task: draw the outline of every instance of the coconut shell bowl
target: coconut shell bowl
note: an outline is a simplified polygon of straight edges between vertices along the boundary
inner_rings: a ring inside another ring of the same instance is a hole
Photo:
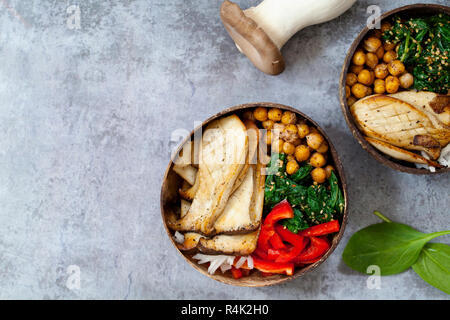
[[[317,123],[301,112],[291,107],[274,103],[248,103],[228,108],[204,121],[201,126],[194,129],[189,136],[180,145],[175,154],[177,154],[183,149],[184,144],[193,140],[194,133],[205,129],[210,122],[216,119],[234,114],[242,117],[245,111],[253,110],[258,107],[273,108],[278,108],[284,111],[290,111],[296,114],[297,118],[306,120],[307,124],[315,128],[322,134],[329,146],[328,159],[328,163],[333,166],[342,191],[345,203],[343,213],[339,219],[341,226],[340,231],[332,235],[330,239],[331,243],[330,248],[319,261],[301,268],[295,268],[294,274],[291,276],[277,274],[269,276],[263,275],[258,271],[251,272],[249,276],[243,277],[235,280],[229,272],[222,273],[219,269],[213,274],[208,273],[208,266],[204,264],[199,264],[192,258],[196,252],[188,252],[179,250],[174,236],[174,232],[168,227],[167,218],[171,215],[180,207],[180,199],[178,191],[181,187],[183,180],[173,171],[174,163],[172,159],[169,163],[163,179],[160,198],[161,216],[164,227],[167,233],[168,239],[183,258],[188,263],[199,272],[208,277],[220,282],[236,286],[251,287],[260,287],[278,284],[289,281],[302,276],[315,269],[324,262],[332,253],[338,245],[343,235],[347,221],[348,209],[348,201],[347,184],[345,179],[343,166],[337,152],[332,143],[323,129],[319,127]]]
[[[423,175],[450,172],[450,167],[438,168],[433,172],[425,168],[419,168],[413,163],[396,159],[385,154],[379,151],[367,141],[358,126],[352,114],[346,94],[347,74],[351,72],[350,69],[355,52],[361,48],[364,48],[364,41],[377,30],[370,30],[366,25],[358,35],[351,45],[344,62],[340,78],[340,100],[341,108],[347,123],[352,133],[364,150],[368,152],[373,157],[382,164],[395,170],[412,174],[419,174]],[[431,4],[416,4],[409,5],[392,10],[381,15],[380,20],[381,26],[386,21],[392,22],[392,18],[397,16],[403,19],[418,17],[425,17],[441,13],[450,14],[450,7],[446,6]]]

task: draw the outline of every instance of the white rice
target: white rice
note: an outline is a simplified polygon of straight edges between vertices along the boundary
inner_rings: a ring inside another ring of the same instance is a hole
[[[177,231],[176,231],[174,235],[174,238],[176,242],[182,244],[184,241],[184,235]]]
[[[199,264],[210,263],[208,269],[208,273],[213,274],[220,268],[223,273],[232,268],[234,261],[236,257],[235,256],[221,255],[213,255],[197,254],[193,256],[193,259],[198,260],[197,263]],[[247,261],[248,266],[251,270],[253,267],[253,259],[249,256],[242,256],[236,264],[236,268],[239,268]]]

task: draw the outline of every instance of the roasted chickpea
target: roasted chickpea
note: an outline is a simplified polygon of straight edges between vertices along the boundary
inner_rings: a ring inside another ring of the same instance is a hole
[[[288,162],[291,161],[295,161],[295,156],[291,155],[287,155],[286,159]]]
[[[370,52],[366,54],[366,64],[370,69],[374,69],[377,64],[378,64],[378,58],[376,54]]]
[[[293,124],[289,124],[285,127],[284,131],[288,132],[292,134],[296,134],[298,132],[297,125]]]
[[[354,96],[350,96],[347,100],[347,102],[348,106],[352,106],[357,100]]]
[[[268,130],[271,130],[273,128],[274,122],[274,121],[269,119],[262,122],[263,129],[264,128]]]
[[[367,87],[367,91],[366,96],[369,96],[373,94],[373,90],[372,87]]]
[[[325,182],[326,180],[326,170],[322,168],[316,168],[311,171],[311,176],[313,180],[314,181],[320,184]]]
[[[386,52],[389,51],[394,50],[396,46],[396,44],[394,43],[385,42],[383,46],[383,47]]]
[[[322,153],[315,152],[317,153],[312,154],[309,160],[309,164],[310,164],[315,167],[322,167],[326,164],[326,160]]]
[[[299,137],[297,133],[297,126],[293,124],[290,124],[285,127],[285,128],[281,133],[280,137],[285,141],[288,142],[293,143],[297,140],[299,140]]]
[[[273,121],[276,122],[280,121],[282,116],[282,111],[280,109],[276,108],[271,108],[268,112],[268,118]]]
[[[385,79],[385,83],[386,91],[389,93],[395,93],[398,91],[400,84],[400,82],[398,78],[394,76],[389,76]]]
[[[295,146],[292,143],[286,142],[283,145],[283,149],[282,149],[284,153],[290,155],[294,154],[295,150]]]
[[[405,65],[399,60],[392,60],[388,65],[388,69],[390,74],[394,76],[398,76],[404,73],[405,71]]]
[[[297,139],[292,142],[294,145],[296,147],[302,143],[302,139],[299,138]]]
[[[291,175],[295,173],[296,173],[299,168],[299,167],[298,163],[294,160],[292,160],[288,162],[286,166],[286,174],[287,172],[290,176]]]
[[[332,170],[333,171],[334,171],[334,167],[332,165],[328,165],[324,168],[326,172],[326,178],[330,178]]]
[[[296,117],[295,113],[289,111],[285,111],[282,116],[281,121],[282,123],[286,125],[291,124],[295,124],[296,122]]]
[[[271,146],[272,148],[272,152],[279,153],[281,153],[283,149],[284,141],[281,139],[273,139]]]
[[[371,78],[371,83],[372,85],[375,79],[375,74],[373,70],[370,70]]]
[[[349,86],[347,84],[345,87],[345,92],[346,98],[349,98],[351,94],[351,91]]]
[[[268,115],[267,113],[267,109],[262,107],[259,107],[255,109],[253,113],[255,119],[259,121],[263,121],[267,120]]]
[[[374,70],[375,77],[380,79],[384,79],[387,77],[389,73],[387,64],[383,63],[381,63],[377,65]]]
[[[369,52],[376,52],[376,51],[381,45],[381,41],[379,38],[371,36],[364,41],[364,49],[368,51]]]
[[[381,46],[380,46],[375,53],[378,59],[382,59],[384,55],[385,51],[383,47]]]
[[[354,85],[357,81],[357,75],[353,73],[348,73],[346,79],[346,84],[350,86],[350,87]]]
[[[368,87],[360,83],[358,83],[351,87],[352,94],[357,98],[360,99],[366,96],[368,92]]]
[[[323,154],[327,152],[329,148],[328,144],[325,140],[317,150],[317,152],[321,153]]]
[[[271,145],[273,137],[272,138],[272,133],[271,131],[267,131],[265,136],[265,140],[267,145]]]
[[[378,94],[381,94],[385,92],[386,90],[385,85],[385,81],[382,79],[376,79],[374,83],[374,92]]]
[[[284,132],[284,130],[286,126],[284,124],[280,123],[274,123],[273,128],[272,130],[276,132],[278,132],[279,135],[283,130]]]
[[[399,77],[400,85],[402,88],[407,89],[412,86],[414,82],[414,78],[412,74],[408,73],[406,73]]]
[[[312,133],[316,133],[320,134],[320,133],[315,127],[311,127],[309,129],[311,134]]]
[[[383,57],[383,61],[386,63],[389,63],[397,58],[397,53],[395,51],[389,50],[390,51],[386,51]]]
[[[352,60],[355,65],[359,65],[361,66],[365,64],[366,57],[365,56],[364,52],[361,50],[357,50],[354,55]]]
[[[364,66],[362,65],[351,65],[350,69],[349,70],[356,75],[360,73],[359,72],[363,70]]]
[[[307,124],[303,123],[297,125],[297,131],[299,138],[303,139],[308,133],[309,135],[310,130]]]
[[[310,148],[306,145],[300,145],[296,147],[295,152],[295,157],[297,161],[302,162],[308,160],[310,156]]]
[[[369,70],[365,69],[358,74],[358,82],[365,85],[369,85],[371,84],[373,80],[372,81],[372,76]]]
[[[380,29],[382,33],[383,33],[391,29],[392,27],[392,26],[388,21],[384,21],[383,23],[382,21],[381,28],[382,29]]]
[[[315,150],[319,148],[322,143],[324,142],[324,138],[323,137],[320,133],[316,132],[312,133],[311,133],[306,136],[306,141],[308,146]]]

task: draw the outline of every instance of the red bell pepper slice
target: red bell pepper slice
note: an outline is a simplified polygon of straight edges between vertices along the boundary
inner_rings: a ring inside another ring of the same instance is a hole
[[[288,229],[281,225],[276,225],[275,228],[276,233],[280,236],[282,240],[291,244],[295,246],[304,244],[303,243],[304,237],[288,230]]]
[[[260,232],[257,243],[257,247],[261,249],[262,251],[267,252],[270,247],[269,245],[269,241],[271,237],[275,234],[273,227],[269,227],[265,225],[263,225]]]
[[[268,254],[266,250],[266,252],[262,250],[263,249],[257,247],[253,253],[255,255],[260,258],[264,260],[269,260]]]
[[[267,260],[267,253],[271,246],[273,242],[277,248],[284,246],[281,240],[275,232],[274,227],[276,222],[282,219],[292,218],[294,215],[292,208],[287,200],[283,200],[275,206],[265,219],[260,232],[258,239],[257,245],[257,249],[260,249],[257,255]],[[271,241],[271,238],[275,236],[275,239]]]
[[[271,245],[274,249],[287,249],[287,247],[283,242],[282,238],[277,234],[279,233],[274,233],[274,234],[270,239],[269,241]]]
[[[305,265],[312,264],[318,261],[323,257],[321,255],[320,257],[310,260],[305,260],[299,263],[300,264]],[[297,267],[297,265],[294,260],[294,263]]]
[[[263,260],[257,257],[252,255],[253,258],[254,268],[263,272],[268,273],[275,273],[280,274],[293,275],[294,271],[294,264],[292,263],[278,263],[271,261]]]
[[[233,266],[232,265],[231,272],[234,279],[240,279],[243,275],[242,271],[241,270],[236,268]]]
[[[310,237],[310,244],[307,248],[306,250],[299,254],[297,258],[295,260],[299,263],[303,263],[306,261],[310,261],[314,259],[322,257],[328,250],[330,248],[330,244],[327,240],[316,237]]]
[[[319,236],[319,238],[325,240],[330,248],[331,245],[331,242],[329,238],[326,236]]]
[[[293,245],[293,247],[288,250],[281,250],[278,256],[275,260],[275,262],[280,263],[284,263],[293,261],[299,254],[303,251],[307,244],[307,239],[292,232],[280,225],[276,225],[275,229],[282,239],[283,240]]]
[[[287,200],[284,200],[274,206],[270,213],[267,216],[264,221],[264,226],[270,227],[274,227],[275,223],[280,220],[285,219],[293,218],[294,214],[293,210],[291,206]]]
[[[281,251],[276,249],[271,249],[271,247],[268,251],[267,256],[267,260],[275,261],[280,255]]]
[[[300,235],[309,237],[314,236],[321,236],[337,232],[341,229],[340,228],[339,221],[335,220],[332,221],[313,226],[304,230],[300,231],[298,234]]]

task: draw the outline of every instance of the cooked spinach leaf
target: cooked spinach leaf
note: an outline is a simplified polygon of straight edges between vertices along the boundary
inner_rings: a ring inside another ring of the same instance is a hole
[[[450,88],[450,68],[449,64],[450,44],[450,16],[445,14],[439,14],[430,17],[409,19],[405,21],[398,17],[393,18],[393,25],[391,29],[384,32],[383,39],[390,43],[399,44],[397,53],[398,59],[402,61],[414,76],[414,88],[418,90],[431,91],[446,94]]]
[[[309,225],[304,217],[302,212],[298,208],[294,208],[294,218],[290,219],[286,219],[281,222],[281,224],[287,227],[291,232],[296,233],[309,227]]]
[[[269,165],[268,174],[265,185],[265,203],[264,210],[267,214],[276,204],[285,199],[292,205],[296,213],[294,217],[283,222],[291,231],[296,232],[309,226],[330,221],[337,218],[337,215],[342,214],[345,205],[343,195],[334,172],[333,171],[327,183],[321,184],[306,185],[309,179],[312,166],[308,164],[303,165],[294,175],[287,175],[285,171],[285,154],[274,154]]]
[[[311,165],[307,164],[298,169],[297,172],[292,175],[291,174],[291,179],[297,183],[301,183],[308,179],[313,168]]]

